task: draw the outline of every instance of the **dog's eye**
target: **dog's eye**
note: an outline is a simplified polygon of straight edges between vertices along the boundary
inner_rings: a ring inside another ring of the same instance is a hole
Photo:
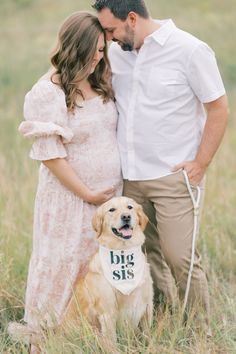
[[[113,212],[117,209],[114,208],[111,208],[110,207],[109,212]]]
[[[128,209],[133,209],[133,206],[129,205],[128,206],[127,205]]]

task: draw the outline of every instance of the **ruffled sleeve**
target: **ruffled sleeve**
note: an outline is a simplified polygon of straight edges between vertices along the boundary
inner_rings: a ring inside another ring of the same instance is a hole
[[[68,117],[64,94],[60,88],[48,80],[41,80],[34,85],[30,92],[27,93],[24,104],[24,116],[25,120],[19,125],[19,130],[22,135],[27,138],[33,138],[34,140],[30,153],[30,158],[42,161],[57,158],[63,158],[67,156],[65,145],[70,142],[73,136],[71,129],[67,126],[68,122]]]

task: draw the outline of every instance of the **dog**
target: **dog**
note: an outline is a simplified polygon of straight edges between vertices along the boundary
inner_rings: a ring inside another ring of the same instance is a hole
[[[135,330],[139,327],[143,332],[147,333],[152,324],[153,308],[153,291],[149,265],[141,248],[145,240],[144,232],[148,219],[140,205],[130,198],[122,197],[116,197],[101,205],[94,214],[92,224],[97,236],[99,248],[90,262],[87,274],[75,284],[73,295],[70,301],[61,325],[71,324],[76,326],[80,324],[82,319],[86,319],[98,332],[106,340],[100,342],[105,346],[116,343],[116,329],[119,322],[125,322]],[[8,326],[8,332],[14,340],[22,340],[27,343],[37,345],[41,338],[39,334],[33,332],[25,326],[14,322]]]
[[[96,232],[99,245],[99,249],[90,262],[88,272],[84,278],[79,280],[75,287],[74,294],[69,304],[65,318],[66,321],[71,322],[79,321],[79,314],[85,317],[90,324],[99,330],[103,337],[108,338],[113,342],[116,342],[116,332],[117,324],[124,321],[129,324],[131,328],[136,329],[140,326],[142,331],[146,331],[152,325],[153,301],[153,291],[149,265],[141,248],[145,240],[143,232],[146,226],[148,219],[144,213],[141,206],[131,199],[124,197],[116,197],[106,202],[98,208],[93,217],[92,222],[93,227]]]

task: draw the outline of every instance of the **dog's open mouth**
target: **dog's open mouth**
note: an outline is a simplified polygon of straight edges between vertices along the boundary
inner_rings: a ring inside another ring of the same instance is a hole
[[[126,240],[130,239],[132,236],[133,229],[130,225],[126,224],[124,225],[120,228],[119,229],[112,227],[112,230],[115,235],[122,238]]]

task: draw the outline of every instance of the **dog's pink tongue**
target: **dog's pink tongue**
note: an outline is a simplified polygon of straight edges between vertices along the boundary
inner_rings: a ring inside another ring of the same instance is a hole
[[[128,236],[132,235],[132,230],[129,228],[123,228],[119,230],[122,232],[123,236]]]

